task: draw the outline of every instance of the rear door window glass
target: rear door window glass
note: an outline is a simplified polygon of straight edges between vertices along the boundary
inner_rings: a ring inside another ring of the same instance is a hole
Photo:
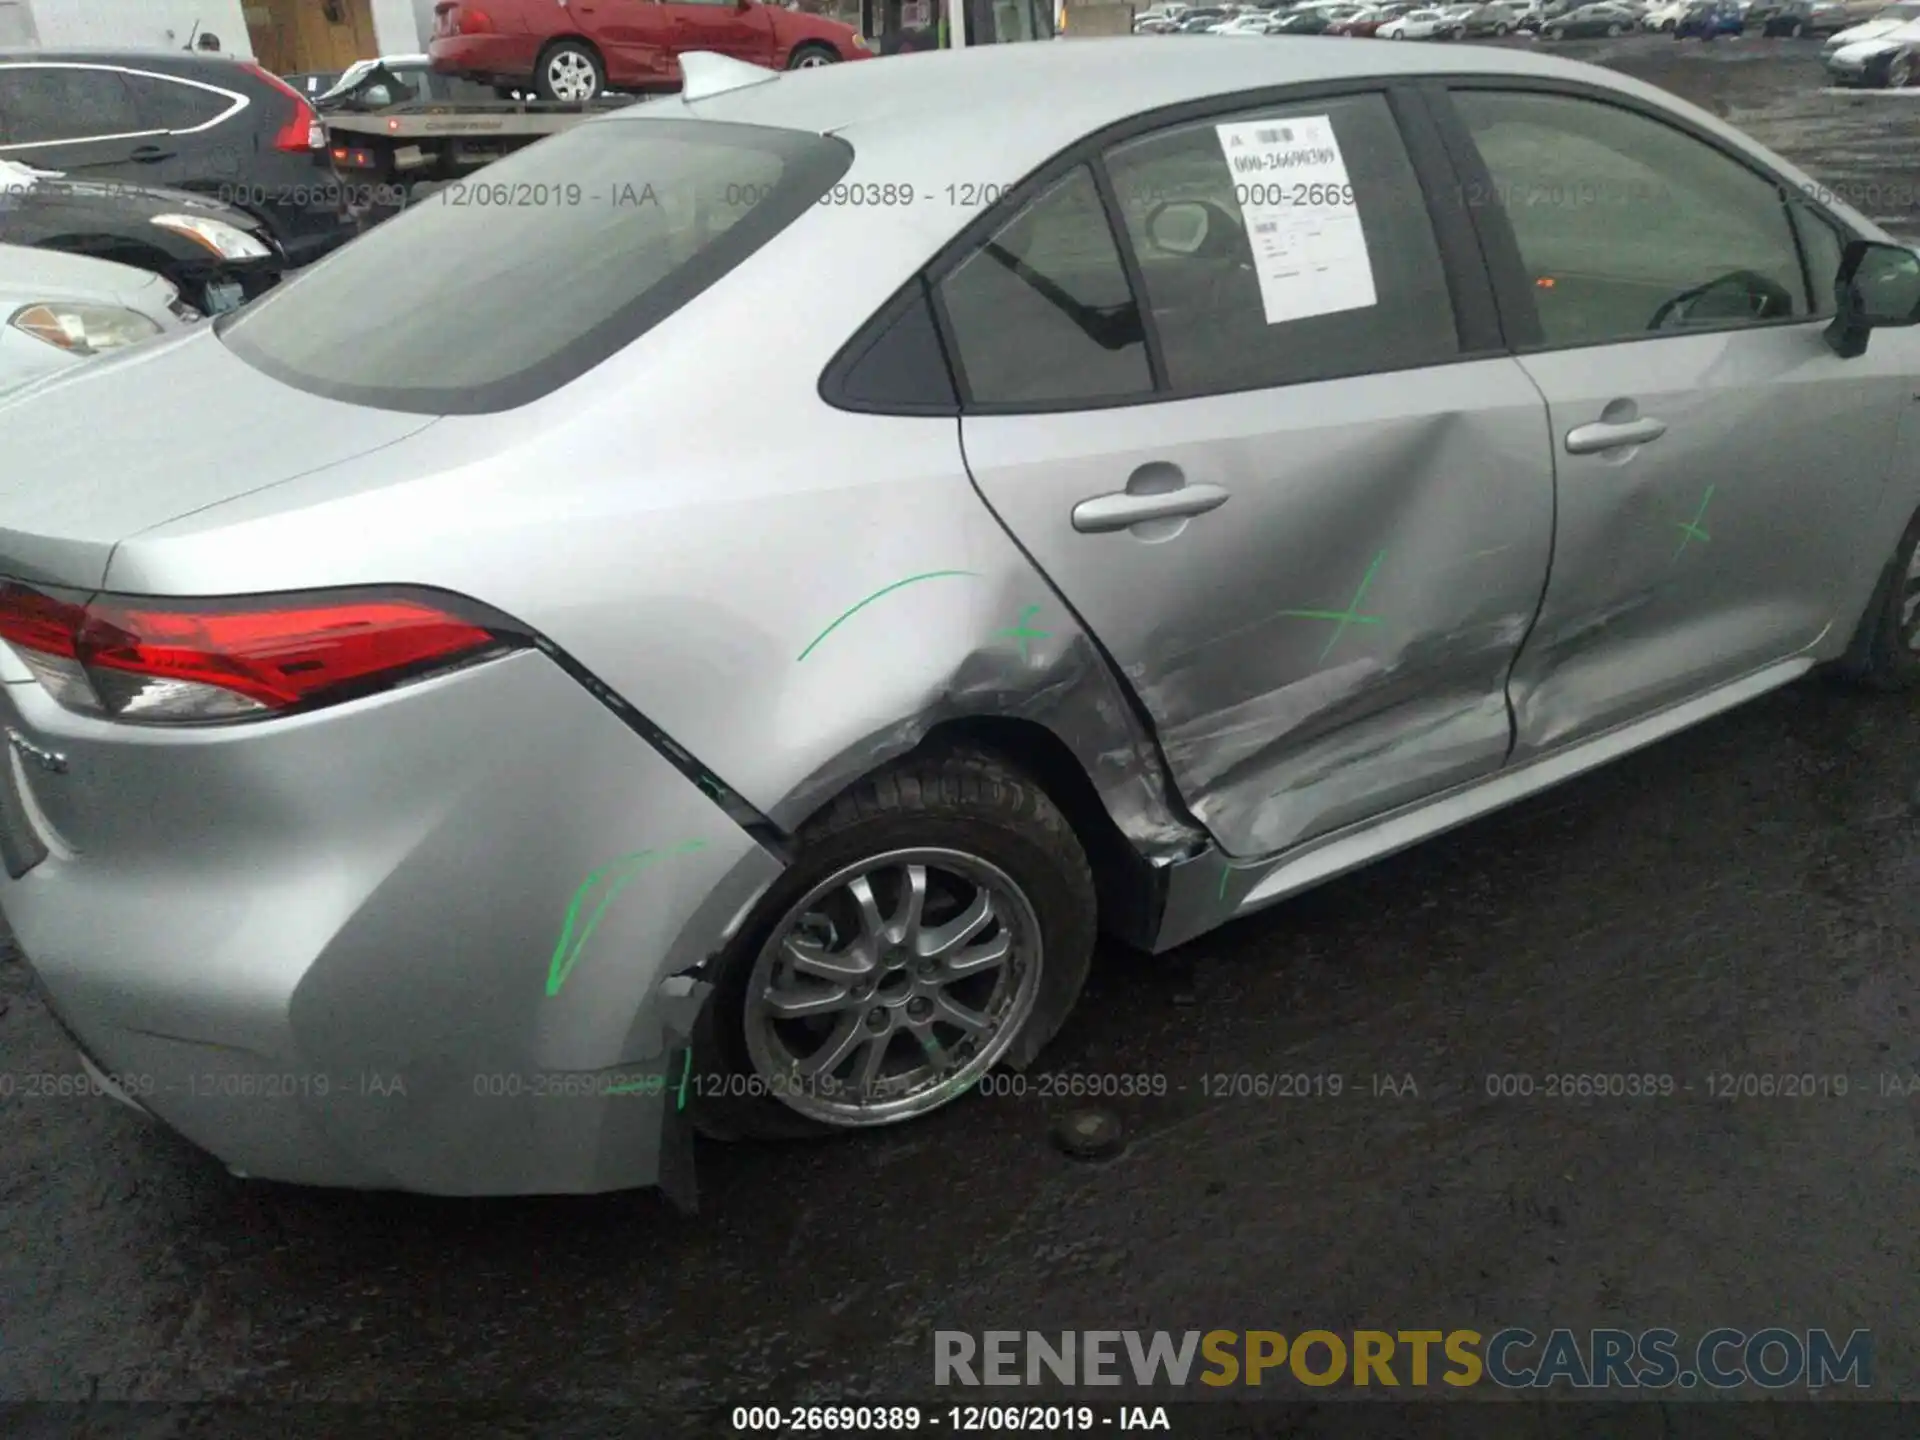
[[[10,145],[44,144],[137,133],[143,129],[132,87],[119,71],[76,66],[28,65],[0,69],[0,121]]]
[[[1461,353],[1453,302],[1423,193],[1386,99],[1370,94],[1322,99],[1211,118],[1126,142],[1105,160],[1138,261],[1173,389],[1185,393],[1237,391],[1445,363]]]
[[[234,101],[226,95],[199,86],[153,76],[133,76],[129,79],[135,91],[143,128],[185,132],[209,124],[233,107]]]

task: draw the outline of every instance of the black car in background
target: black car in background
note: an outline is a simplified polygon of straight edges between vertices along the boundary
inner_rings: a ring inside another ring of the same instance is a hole
[[[264,222],[245,211],[187,192],[107,180],[81,180],[34,174],[16,166],[0,164],[0,243],[54,250],[122,263],[165,276],[195,309],[210,316],[232,309],[273,287],[287,267],[286,259]]]
[[[0,157],[80,179],[122,181],[184,190],[246,210],[266,223],[291,265],[307,264],[359,233],[361,225],[353,187],[344,184],[334,167],[323,128],[309,99],[257,65],[214,54],[164,51],[0,50]]]

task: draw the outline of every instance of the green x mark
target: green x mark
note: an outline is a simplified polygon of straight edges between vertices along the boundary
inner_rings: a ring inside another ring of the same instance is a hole
[[[1704,543],[1709,543],[1711,537],[1700,525],[1714,492],[1714,486],[1710,484],[1706,489],[1696,513],[1691,522],[1675,522],[1677,527],[1683,531],[1683,537],[1679,546],[1674,553],[1673,560],[1677,561],[1691,540],[1697,539]]]
[[[1324,661],[1338,642],[1348,625],[1376,625],[1381,623],[1379,617],[1358,613],[1359,607],[1384,556],[1384,551],[1375,556],[1348,607],[1338,612],[1319,610],[1283,610],[1280,615],[1334,621],[1337,627],[1319,656],[1320,661]]]
[[[1036,604],[1024,607],[1015,626],[995,633],[999,637],[1018,639],[1024,660],[1030,659],[1030,640],[1051,638],[1051,632],[1030,628],[1029,622],[1041,607]]]

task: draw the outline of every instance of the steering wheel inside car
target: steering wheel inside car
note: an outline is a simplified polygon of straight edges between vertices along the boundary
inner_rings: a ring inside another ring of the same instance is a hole
[[[1788,318],[1794,311],[1793,295],[1772,278],[1751,270],[1735,270],[1669,298],[1658,308],[1647,326],[1648,330],[1678,329],[1693,325]]]

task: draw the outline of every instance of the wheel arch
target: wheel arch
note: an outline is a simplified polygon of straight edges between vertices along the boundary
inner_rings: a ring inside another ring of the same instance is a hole
[[[608,66],[606,54],[595,42],[584,35],[573,31],[564,34],[554,35],[542,41],[535,57],[531,82],[537,82],[541,68],[556,48],[565,45],[574,45],[591,53],[601,68],[604,82]]]
[[[1150,944],[1164,906],[1165,868],[1157,866],[1126,837],[1074,750],[1052,730],[1036,720],[1000,715],[974,715],[949,719],[934,726],[912,753],[932,753],[950,747],[969,745],[996,752],[1030,777],[1061,811],[1085,853],[1095,878],[1101,932],[1142,949]]]

